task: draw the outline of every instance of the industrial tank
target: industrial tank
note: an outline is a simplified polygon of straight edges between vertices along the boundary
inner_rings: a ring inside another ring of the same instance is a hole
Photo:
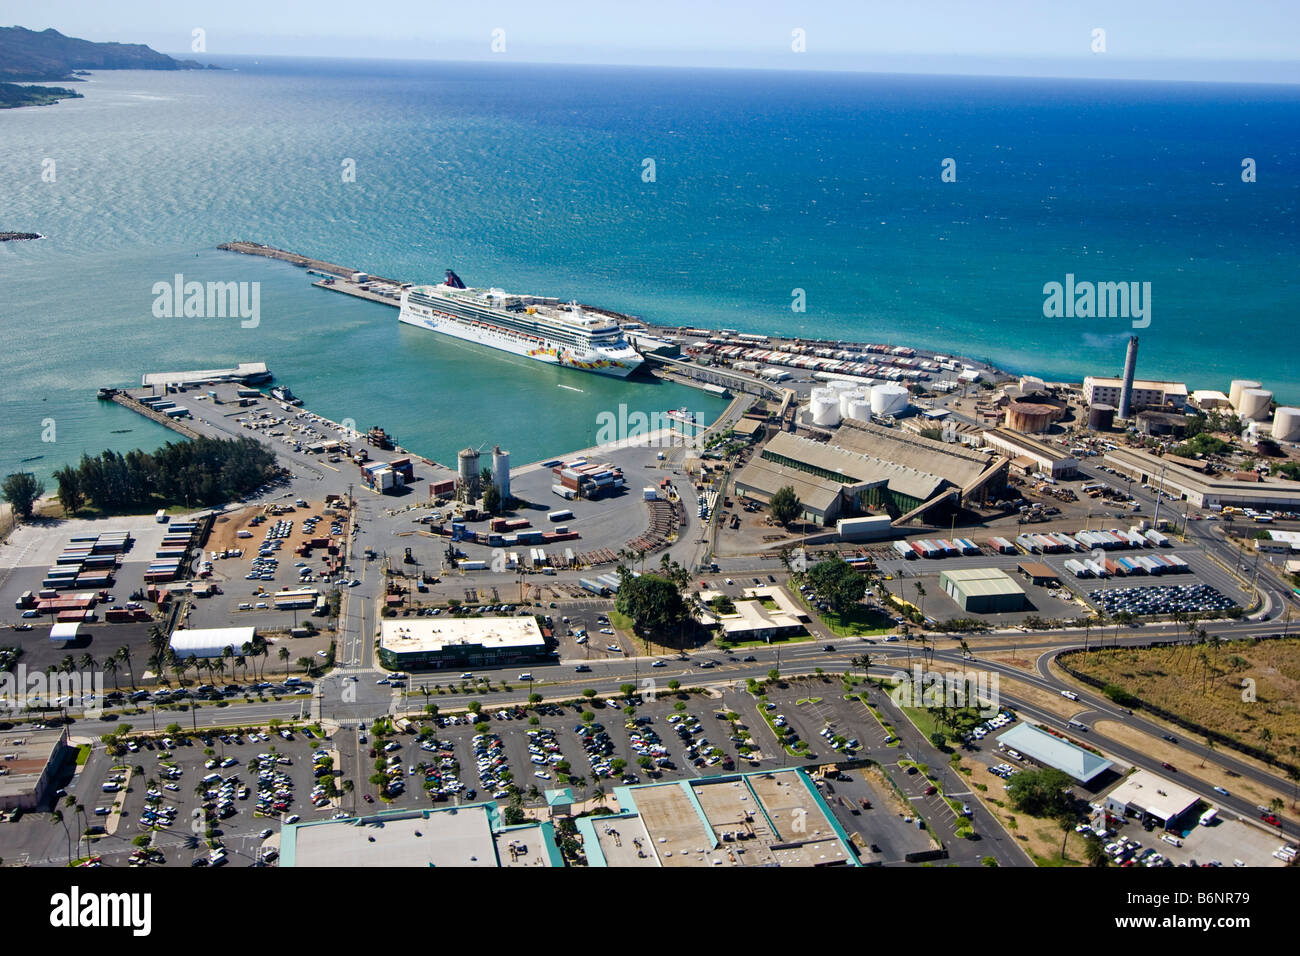
[[[870,421],[871,415],[871,405],[870,398],[865,392],[855,393],[855,395],[850,402],[847,417],[862,421]]]
[[[1229,396],[1229,401],[1233,409],[1239,411],[1242,393],[1247,389],[1256,389],[1261,387],[1261,383],[1256,381],[1248,380],[1233,380],[1230,385]]]
[[[865,392],[861,390],[856,389],[852,390],[844,390],[839,393],[839,403],[841,418],[858,417],[852,415],[851,408],[855,403],[860,404],[866,401],[869,409],[869,400]]]
[[[900,415],[908,407],[908,390],[903,386],[891,383],[886,383],[872,387],[871,395],[871,408],[874,415]]]
[[[1093,430],[1104,431],[1112,428],[1116,411],[1114,406],[1100,403],[1090,406],[1088,420],[1088,429]]]
[[[480,490],[480,476],[479,455],[478,451],[472,448],[466,448],[458,453],[458,477],[463,499],[470,500],[477,498]]]
[[[1261,388],[1248,388],[1242,390],[1238,412],[1241,418],[1253,421],[1262,421],[1268,418],[1272,400],[1272,392]]]
[[[1026,402],[1013,402],[1008,405],[1005,418],[1005,424],[1012,429],[1026,433],[1040,433],[1048,429],[1056,410],[1054,406],[1040,403]]]
[[[834,426],[839,424],[841,420],[838,393],[834,388],[812,389],[810,405],[813,423],[820,426]]]
[[[500,492],[503,503],[508,502],[510,495],[510,457],[508,451],[503,451],[499,446],[495,446],[493,452],[492,470],[493,482]]]
[[[1300,408],[1292,407],[1279,407],[1276,411],[1273,424],[1272,433],[1273,439],[1277,441],[1300,441]]]

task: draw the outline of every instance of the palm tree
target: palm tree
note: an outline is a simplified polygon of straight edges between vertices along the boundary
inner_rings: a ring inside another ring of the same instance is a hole
[[[126,664],[130,678],[132,690],[136,689],[132,663],[129,647],[122,645],[115,653],[116,658]]]
[[[50,818],[51,825],[62,824],[64,828],[67,839],[67,865],[71,865],[72,854],[71,835],[61,810],[55,809],[51,811]]]
[[[111,655],[104,661],[104,670],[112,676],[113,682],[114,690],[118,690],[118,682],[117,675],[118,663],[115,655]]]
[[[1066,860],[1066,843],[1068,836],[1075,824],[1075,820],[1073,816],[1068,814],[1063,814],[1057,818],[1057,824],[1063,833],[1061,856],[1062,860]]]
[[[292,656],[288,648],[281,646],[278,651],[278,657],[285,665],[285,672],[286,678],[289,674],[289,661]]]
[[[93,655],[88,652],[82,654],[78,661],[79,667],[84,671],[94,671],[96,668],[96,661]]]

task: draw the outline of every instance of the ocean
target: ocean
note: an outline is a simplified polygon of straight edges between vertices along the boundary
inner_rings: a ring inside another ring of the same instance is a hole
[[[687,407],[715,414],[723,403],[694,389],[557,370],[398,325],[395,310],[312,288],[302,269],[215,250],[227,239],[250,239],[411,281],[436,281],[452,267],[469,283],[576,299],[659,322],[906,344],[989,360],[1009,370],[1065,379],[1120,372],[1127,335],[1140,335],[1139,375],[1225,390],[1231,377],[1258,379],[1282,401],[1300,402],[1294,347],[1298,241],[1300,91],[1297,87],[459,63],[229,58],[230,71],[98,73],[80,87],[86,98],[35,109],[0,111],[1,229],[43,233],[42,241],[0,243],[0,430],[5,472],[19,464],[43,474],[89,450],[155,446],[172,434],[94,396],[97,386],[138,384],[142,372],[262,362],[321,414],[387,427],[406,447],[447,463],[465,445],[502,444],[520,464],[590,444],[601,412]],[[260,320],[155,318],[153,286],[180,273],[186,280],[260,283]],[[1132,318],[1045,318],[1043,286],[1075,281],[1151,283],[1149,325],[1135,330]],[[1244,159],[1254,160],[1256,182],[1242,182]]]

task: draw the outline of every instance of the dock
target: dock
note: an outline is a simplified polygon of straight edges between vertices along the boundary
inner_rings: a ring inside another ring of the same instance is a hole
[[[190,439],[197,439],[201,437],[201,433],[180,420],[161,413],[136,400],[126,392],[111,388],[100,389],[100,398],[112,401],[145,417]]]
[[[287,262],[298,267],[342,278],[352,276],[361,270],[305,256],[259,243],[247,241],[238,240],[217,245],[219,250],[228,251],[274,259]],[[373,275],[375,281],[394,284],[400,287],[402,281]]]

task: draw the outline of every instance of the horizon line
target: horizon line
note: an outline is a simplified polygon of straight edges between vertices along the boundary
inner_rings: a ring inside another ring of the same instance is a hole
[[[585,67],[616,69],[658,69],[662,70],[859,75],[864,76],[908,76],[942,78],[977,78],[1023,80],[1075,80],[1079,81],[1225,85],[1300,86],[1300,75],[1293,79],[1271,79],[1243,78],[1239,79],[1132,76],[1092,76],[1046,73],[1040,74],[962,71],[943,73],[920,69],[867,69],[848,67],[808,67],[646,62],[642,63],[528,59],[489,55],[467,58],[348,56],[331,54],[272,53],[230,53],[205,55],[231,59],[274,59],[406,64],[483,64],[502,62],[528,66]],[[1292,66],[1300,73],[1300,60],[1207,59],[1176,57],[1147,60],[1116,57],[1121,65],[1147,65],[1204,63],[1225,66],[1237,64],[1272,64]],[[1024,57],[971,56],[971,59],[996,63],[1004,60],[1028,62]],[[179,60],[199,62],[192,51],[174,52],[158,51]],[[1087,58],[1081,57],[1070,62],[1083,63]]]

